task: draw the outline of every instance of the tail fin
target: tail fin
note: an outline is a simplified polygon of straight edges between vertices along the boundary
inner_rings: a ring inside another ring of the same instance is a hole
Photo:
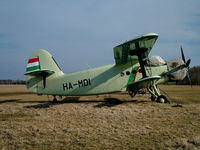
[[[26,72],[25,72],[27,84],[26,84],[29,91],[34,92],[39,94],[43,93],[41,92],[46,86],[46,79],[50,76],[57,76],[63,74],[59,67],[50,53],[45,50],[37,50],[39,51],[35,51],[29,59],[28,62],[26,69]]]
[[[32,55],[28,61],[28,62],[25,75],[36,75],[41,73],[44,72],[51,74],[56,73],[61,71],[59,67],[55,61],[50,53],[45,50],[37,50],[39,51],[35,51]]]

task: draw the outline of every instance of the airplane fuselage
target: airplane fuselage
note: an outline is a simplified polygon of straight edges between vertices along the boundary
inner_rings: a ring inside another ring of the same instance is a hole
[[[130,77],[133,72],[133,68],[139,68],[139,63],[130,63],[132,62],[124,64],[118,65],[112,64],[114,65],[108,65],[101,67],[86,70],[79,72],[68,74],[64,74],[61,72],[56,73],[46,78],[46,86],[44,89],[43,84],[43,80],[42,78],[38,79],[40,81],[38,81],[36,86],[31,88],[29,86],[28,89],[32,92],[34,92],[39,94],[56,95],[64,95],[68,96],[83,95],[94,95],[110,93],[125,91],[126,90],[126,86],[128,82]],[[157,75],[162,73],[167,70],[167,66],[165,64],[164,66],[156,67],[146,67],[146,70],[150,70],[155,74]],[[131,76],[133,76],[132,82],[138,81],[138,80],[142,78],[142,73],[138,72]],[[149,72],[146,72],[150,75],[154,75]]]

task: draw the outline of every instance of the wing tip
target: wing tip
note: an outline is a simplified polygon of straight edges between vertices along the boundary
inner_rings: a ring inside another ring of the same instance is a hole
[[[158,37],[158,34],[156,33],[150,32],[152,33],[147,33],[142,35],[142,37],[150,37],[148,36]]]

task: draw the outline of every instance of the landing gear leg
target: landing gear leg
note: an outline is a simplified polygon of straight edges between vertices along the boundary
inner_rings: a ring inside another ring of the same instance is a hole
[[[160,92],[155,83],[155,81],[152,81],[152,82],[148,88],[147,88],[149,92],[151,95],[151,100],[154,101],[155,101],[159,103],[169,103],[168,98],[167,100],[166,96],[160,94]]]
[[[56,95],[53,95],[54,98],[53,101],[55,104],[57,102]]]

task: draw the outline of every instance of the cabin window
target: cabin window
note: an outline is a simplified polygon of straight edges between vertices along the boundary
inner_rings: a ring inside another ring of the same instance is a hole
[[[126,75],[130,75],[130,71],[126,71]]]
[[[121,72],[120,75],[122,78],[124,76],[124,72]]]

